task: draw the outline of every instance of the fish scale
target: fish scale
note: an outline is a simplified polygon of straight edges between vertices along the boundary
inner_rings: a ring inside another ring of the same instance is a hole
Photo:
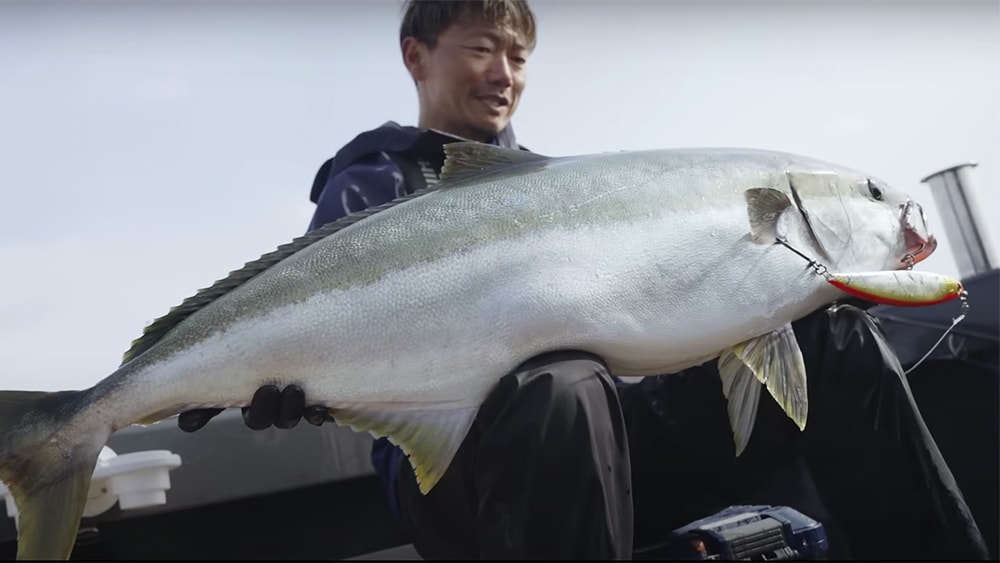
[[[533,356],[558,349],[581,349],[603,357],[614,375],[658,376],[718,358],[738,456],[750,438],[760,389],[765,388],[801,429],[807,421],[806,373],[789,323],[844,295],[776,241],[778,237],[809,255],[829,257],[839,273],[897,270],[916,240],[933,251],[919,208],[906,196],[859,172],[801,156],[744,149],[693,149],[625,152],[554,158],[476,143],[449,144],[440,185],[338,221],[282,246],[203,290],[152,323],[134,343],[118,369],[89,390],[54,394],[0,391],[0,475],[15,496],[20,512],[18,558],[69,558],[97,454],[112,432],[135,423],[149,423],[204,405],[243,407],[260,385],[297,383],[305,390],[307,404],[326,404],[336,423],[390,439],[405,450],[423,493],[429,492],[447,468],[488,393],[502,376]]]

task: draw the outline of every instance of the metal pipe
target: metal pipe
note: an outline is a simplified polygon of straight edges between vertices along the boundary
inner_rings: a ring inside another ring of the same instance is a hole
[[[983,207],[979,202],[971,183],[970,172],[978,163],[965,163],[936,172],[924,178],[920,182],[929,184],[946,233],[962,278],[992,270],[997,267],[998,262],[996,253],[989,235],[983,215]]]

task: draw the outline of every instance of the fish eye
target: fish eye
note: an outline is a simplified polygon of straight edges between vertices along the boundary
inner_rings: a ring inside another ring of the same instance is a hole
[[[881,201],[883,197],[882,191],[872,183],[871,179],[867,179],[867,186],[870,194],[876,201]]]

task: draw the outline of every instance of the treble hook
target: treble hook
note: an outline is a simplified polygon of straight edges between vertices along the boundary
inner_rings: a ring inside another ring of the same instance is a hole
[[[915,265],[916,261],[915,260],[917,255],[919,255],[924,249],[926,245],[925,243],[922,243],[918,249],[914,252],[905,254],[900,261],[905,264],[907,270],[912,270]]]

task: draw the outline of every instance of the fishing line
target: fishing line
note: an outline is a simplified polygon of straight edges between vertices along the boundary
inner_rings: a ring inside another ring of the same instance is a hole
[[[969,308],[966,291],[963,289],[959,296],[961,303],[961,314],[957,317],[952,319],[952,323],[941,336],[926,354],[912,366],[903,373],[907,375],[915,369],[937,348],[956,325],[963,320],[968,312]],[[949,348],[954,354],[954,350],[951,350],[951,346],[949,343]]]
[[[951,324],[924,356],[908,369],[904,371],[904,375],[908,375],[929,357],[940,345],[957,324],[964,320],[969,311],[968,292],[963,288],[959,294],[961,305],[961,313],[953,319]],[[819,275],[829,282],[832,278],[827,267],[821,263],[810,258],[790,245],[783,237],[777,236],[776,241],[807,261],[810,267]],[[915,256],[923,249],[922,245],[916,252],[906,254],[901,260],[906,266],[906,270],[912,270],[915,264]]]

